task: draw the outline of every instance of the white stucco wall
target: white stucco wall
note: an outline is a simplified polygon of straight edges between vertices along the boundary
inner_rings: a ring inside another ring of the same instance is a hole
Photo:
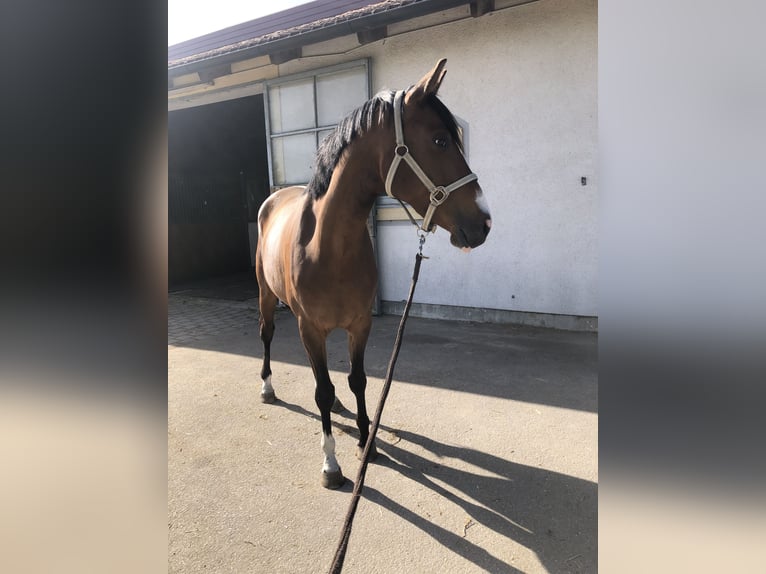
[[[468,122],[470,133],[469,163],[475,171],[489,201],[494,225],[485,245],[466,255],[451,246],[443,229],[428,239],[424,264],[415,300],[424,303],[589,316],[597,315],[597,84],[597,2],[590,1],[545,0],[538,2],[395,37],[371,46],[373,90],[401,88],[413,83],[441,57],[448,58],[447,75],[439,94],[452,112]],[[398,302],[406,297],[417,240],[410,223],[380,222],[378,232],[381,299]],[[587,177],[587,186],[580,185],[582,176]]]

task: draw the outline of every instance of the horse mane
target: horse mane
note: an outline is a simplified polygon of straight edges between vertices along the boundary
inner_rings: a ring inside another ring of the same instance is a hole
[[[336,127],[320,144],[316,153],[312,177],[305,191],[315,199],[322,197],[328,189],[334,170],[346,148],[358,137],[375,127],[393,120],[393,106],[395,91],[381,91],[345,117]],[[428,94],[423,103],[435,111],[461,152],[463,151],[462,131],[453,115],[435,94]]]

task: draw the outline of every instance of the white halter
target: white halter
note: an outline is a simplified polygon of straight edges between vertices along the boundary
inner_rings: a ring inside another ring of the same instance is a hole
[[[394,100],[394,119],[396,138],[395,154],[388,172],[385,183],[385,187],[387,195],[398,200],[391,191],[392,183],[400,163],[404,160],[430,192],[430,202],[422,223],[418,228],[426,232],[432,231],[431,226],[431,220],[437,207],[443,203],[453,191],[470,182],[479,179],[476,174],[470,173],[447,186],[437,186],[431,181],[412,156],[404,142],[401,117],[403,100],[405,92],[401,90],[396,92]],[[415,224],[414,219],[410,216]]]

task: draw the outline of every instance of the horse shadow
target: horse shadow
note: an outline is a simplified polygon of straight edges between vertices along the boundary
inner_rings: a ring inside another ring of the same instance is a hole
[[[376,444],[379,454],[375,463],[395,469],[403,476],[427,488],[463,509],[471,520],[533,551],[548,572],[595,572],[597,568],[597,483],[544,469],[520,464],[471,448],[448,445],[416,433],[380,425],[381,430],[395,431],[401,442],[391,444],[378,438]],[[456,533],[445,529],[402,505],[376,489],[365,487],[362,497],[386,509],[417,527],[446,548],[487,571],[500,574],[513,574],[521,571]],[[492,476],[459,469],[427,459],[403,447],[408,443],[419,446],[439,459],[458,459],[489,472]],[[334,419],[333,424],[337,430],[358,438],[358,431],[354,425]],[[297,405],[279,401],[284,408],[319,420],[318,416]],[[342,418],[353,420],[353,414],[346,411],[339,413]]]

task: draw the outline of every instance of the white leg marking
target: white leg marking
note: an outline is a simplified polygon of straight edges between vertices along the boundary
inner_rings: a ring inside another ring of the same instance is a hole
[[[274,390],[271,383],[271,374],[264,379],[262,381],[262,389],[261,393],[263,394],[272,393],[275,391]]]
[[[335,472],[339,470],[339,466],[335,454],[335,440],[332,434],[326,435],[322,433],[321,443],[324,454],[323,472]]]

